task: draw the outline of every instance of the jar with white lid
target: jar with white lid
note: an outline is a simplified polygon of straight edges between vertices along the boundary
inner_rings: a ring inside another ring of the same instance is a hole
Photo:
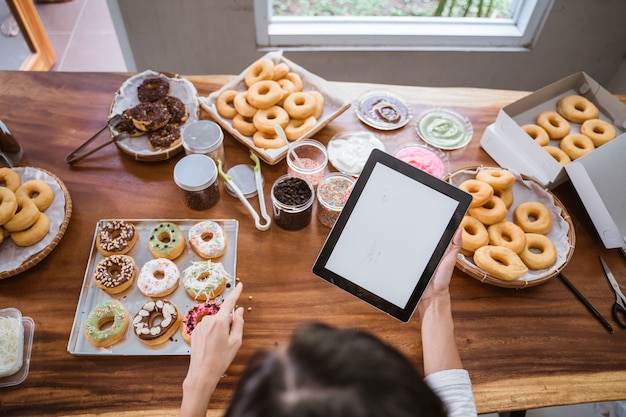
[[[328,161],[328,156],[325,146],[321,143],[312,139],[302,139],[292,144],[286,156],[288,168],[288,174],[302,178],[312,183],[314,187],[318,184],[325,175]]]
[[[192,154],[182,158],[176,165],[174,169],[174,181],[182,191],[184,203],[189,208],[197,211],[206,210],[214,206],[220,200],[220,194],[218,180],[218,172],[217,167],[213,159],[206,155],[198,154]]]
[[[201,154],[209,156],[216,162],[219,160],[225,162],[223,143],[224,134],[221,128],[217,123],[207,120],[198,120],[186,126],[182,134],[182,144],[187,155],[196,154]]]

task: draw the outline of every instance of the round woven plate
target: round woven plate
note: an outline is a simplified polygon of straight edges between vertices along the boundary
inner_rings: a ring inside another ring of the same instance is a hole
[[[54,205],[47,209],[46,213],[49,217],[57,215],[62,215],[63,217],[56,235],[53,236],[49,233],[42,242],[50,241],[42,248],[38,250],[33,248],[37,246],[20,248],[20,250],[27,254],[31,251],[34,251],[19,266],[11,270],[0,270],[0,279],[8,278],[30,269],[46,257],[58,244],[66,231],[72,212],[72,202],[68,190],[62,181],[55,175],[43,169],[30,167],[16,167],[15,170],[22,176],[26,170],[37,173],[45,180],[49,182],[54,181],[58,185],[62,192],[64,197],[64,206],[62,213],[50,213],[49,210],[53,210]],[[10,240],[10,238],[6,238],[7,241],[0,244],[0,249],[4,245],[14,245]],[[33,178],[22,178],[22,182]],[[6,253],[8,248],[3,248],[3,253]]]
[[[572,257],[575,246],[575,230],[569,214],[559,199],[551,192],[534,180],[523,175],[518,175],[517,183],[513,186],[514,201],[507,214],[507,220],[511,221],[513,211],[518,204],[525,201],[547,201],[553,215],[554,225],[548,235],[557,247],[557,262],[550,268],[542,270],[531,270],[525,275],[514,281],[505,281],[497,278],[486,272],[474,264],[472,257],[459,254],[456,263],[458,268],[470,276],[484,283],[507,288],[525,288],[539,285],[558,275]],[[469,167],[451,173],[447,179],[451,184],[457,186],[466,179],[473,178],[479,170],[492,168],[494,167]],[[520,200],[516,198],[521,194],[533,197]]]

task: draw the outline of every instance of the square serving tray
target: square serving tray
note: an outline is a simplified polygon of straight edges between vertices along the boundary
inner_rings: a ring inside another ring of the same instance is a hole
[[[204,220],[194,219],[173,220],[169,219],[104,219],[98,221],[96,225],[89,260],[87,264],[83,283],[67,348],[69,353],[75,355],[132,355],[139,356],[162,355],[189,355],[190,347],[183,339],[179,330],[164,344],[153,346],[145,345],[133,332],[132,320],[143,304],[151,299],[140,292],[136,285],[137,277],[131,287],[122,293],[110,295],[96,286],[93,279],[94,268],[103,257],[96,247],[96,238],[100,230],[110,220],[122,220],[135,225],[139,236],[138,241],[127,255],[133,257],[137,265],[137,276],[143,264],[152,259],[147,243],[149,234],[153,227],[162,222],[171,222],[177,224],[185,236],[193,225]],[[83,333],[83,322],[94,307],[104,301],[120,300],[129,312],[131,324],[129,325],[124,338],[113,346],[105,348],[97,348],[88,342]],[[230,277],[225,292],[215,301],[220,301],[233,289],[236,277],[236,268],[238,221],[231,219],[211,219],[222,226],[228,237],[228,244],[225,252],[221,257],[211,260],[215,262],[221,262]],[[183,315],[193,306],[200,302],[189,296],[180,282],[177,290],[165,297],[175,304]],[[184,252],[174,260],[181,273],[193,262],[202,260],[187,243]]]

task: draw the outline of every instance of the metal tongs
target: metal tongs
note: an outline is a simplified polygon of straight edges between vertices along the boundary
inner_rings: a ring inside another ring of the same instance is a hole
[[[260,208],[262,218],[266,221],[262,224],[259,214],[254,209],[236,184],[229,175],[224,172],[222,168],[222,161],[218,158],[218,171],[220,175],[236,194],[239,199],[248,210],[255,221],[255,226],[258,230],[263,231],[268,230],[271,224],[271,218],[267,213],[265,204],[262,177],[260,169],[260,161],[257,155],[251,151],[250,153],[250,157],[255,164],[253,168]]]
[[[124,133],[112,137],[112,139],[105,143],[100,145],[93,149],[81,154],[82,151],[102,133],[105,129],[116,126],[121,121],[121,115],[115,115],[109,119],[105,125],[96,133],[77,148],[66,156],[65,160],[68,164],[72,165],[90,155],[114,142],[115,142],[128,136],[128,134]]]

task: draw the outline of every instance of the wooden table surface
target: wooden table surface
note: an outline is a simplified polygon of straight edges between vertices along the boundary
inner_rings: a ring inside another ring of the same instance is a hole
[[[247,360],[256,348],[271,348],[286,340],[295,325],[313,319],[336,325],[358,327],[374,333],[401,349],[421,368],[420,322],[417,316],[404,325],[314,276],[310,270],[329,230],[315,219],[302,231],[285,231],[273,224],[268,232],[257,231],[242,204],[223,191],[218,205],[203,213],[186,208],[172,179],[173,167],[182,154],[163,162],[138,162],[111,145],[71,168],[63,161],[66,155],[104,125],[114,94],[129,74],[102,73],[0,72],[0,117],[24,147],[24,158],[19,165],[43,168],[57,175],[67,187],[73,202],[73,212],[64,238],[44,260],[25,272],[0,281],[0,308],[15,307],[36,323],[29,376],[22,384],[0,389],[0,413],[4,415],[175,415],[181,398],[181,386],[188,363],[187,356],[73,356],[66,351],[97,220],[105,218],[145,219],[230,218],[239,220],[237,271],[245,286],[240,304],[246,308],[244,342],[239,354],[218,387],[210,407],[218,414],[226,405]],[[518,290],[486,285],[456,269],[451,286],[457,341],[464,365],[471,374],[479,413],[485,413],[626,398],[626,331],[616,327],[609,314],[614,297],[597,259],[602,254],[622,284],[626,284],[626,262],[619,250],[605,250],[569,181],[555,190],[574,221],[576,236],[576,250],[564,273],[616,329],[614,334],[607,332],[557,278],[535,287]],[[435,106],[449,107],[469,117],[474,127],[474,138],[466,148],[448,153],[453,171],[464,167],[496,164],[478,145],[485,128],[494,121],[500,108],[528,94],[524,92],[466,88],[429,88],[337,83],[351,98],[372,87],[383,87],[404,95],[414,113]],[[325,144],[337,132],[366,128],[350,109],[314,137]],[[249,161],[247,148],[225,135],[226,168]],[[202,97],[221,87],[231,76],[190,76]],[[412,126],[381,135],[390,150],[417,137]],[[275,179],[286,172],[285,161],[272,166],[263,163],[266,200],[269,206],[269,188]]]

